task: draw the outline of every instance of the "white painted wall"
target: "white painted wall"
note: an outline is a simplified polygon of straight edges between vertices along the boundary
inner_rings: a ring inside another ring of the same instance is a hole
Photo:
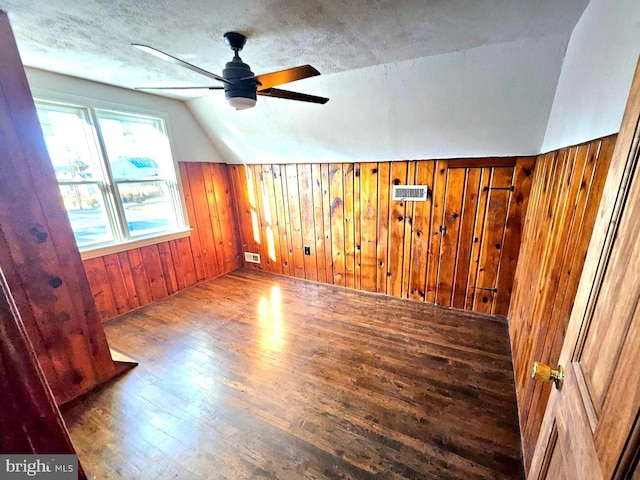
[[[172,148],[177,161],[184,162],[224,162],[223,158],[191,114],[184,102],[154,95],[130,90],[41,70],[25,68],[26,73],[33,95],[39,98],[76,103],[127,112],[162,116],[167,120]]]
[[[640,0],[591,0],[573,32],[568,47],[541,151],[545,152],[576,144],[618,132],[640,50]]]
[[[238,112],[228,106],[221,92],[212,92],[207,96],[187,101],[187,105],[224,157],[231,163],[340,162],[522,155],[537,155],[543,139],[559,75],[568,36],[554,35],[483,46],[458,52],[376,66],[308,79],[281,87],[296,91],[330,97],[326,106],[260,97],[255,108]]]

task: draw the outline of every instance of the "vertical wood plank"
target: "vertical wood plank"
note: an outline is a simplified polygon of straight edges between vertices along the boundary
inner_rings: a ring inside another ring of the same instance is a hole
[[[189,248],[193,253],[193,258],[197,281],[202,281],[206,279],[207,275],[203,259],[202,249],[198,232],[198,225],[195,212],[188,170],[186,163],[180,163],[179,168],[185,200],[185,204],[187,211],[189,222],[193,229],[192,233],[189,239],[190,244]]]
[[[413,252],[412,251],[413,222],[416,201],[405,202],[404,237],[402,268],[402,279],[401,298],[409,298],[411,265]],[[416,165],[416,161],[411,161],[407,163],[407,185],[415,185]]]
[[[330,208],[331,219],[333,279],[334,284],[342,286],[346,286],[345,261],[344,255],[345,245],[345,233],[343,189],[343,168],[342,164],[331,164],[329,169],[330,197],[331,201]]]
[[[197,227],[197,235],[200,241],[202,258],[205,271],[205,278],[214,278],[219,272],[216,255],[216,244],[213,232],[209,208],[209,196],[213,194],[208,188],[212,183],[206,178],[205,171],[208,171],[208,165],[203,166],[201,163],[188,163],[187,168],[188,178],[191,191],[195,219]]]
[[[208,215],[207,217],[208,223],[204,228],[209,228],[212,233],[212,244],[213,252],[211,252],[212,263],[216,266],[211,272],[212,278],[223,273],[225,263],[224,244],[220,219],[218,214],[217,195],[214,185],[213,176],[213,164],[202,163],[202,174],[206,196],[206,203]]]
[[[162,269],[162,274],[164,278],[167,294],[172,294],[178,291],[178,283],[173,259],[169,242],[162,242],[157,244],[158,252]]]
[[[237,213],[240,226],[242,241],[242,248],[243,252],[251,252],[258,253],[260,250],[260,232],[258,212],[256,211],[254,182],[252,170],[245,165],[237,165],[231,166],[231,172],[234,197],[237,203]],[[260,269],[260,265],[253,263],[244,262],[245,268]]]
[[[481,257],[483,241],[483,234],[487,217],[489,192],[489,188],[491,185],[493,169],[489,168],[482,168],[478,203],[477,205],[470,265],[465,300],[465,309],[472,310],[477,295],[482,293],[476,290],[480,268]]]
[[[476,292],[473,310],[491,314],[495,292],[487,289],[496,289],[497,278],[500,256],[503,246],[503,240],[511,193],[508,189],[513,185],[513,175],[514,169],[509,167],[493,168],[492,182],[489,190],[486,220],[481,242],[480,257],[475,293]]]
[[[178,291],[188,287],[185,281],[185,267],[182,263],[177,241],[173,240],[168,242],[167,242],[173,263],[173,269],[175,276],[177,292]],[[191,258],[191,264],[193,261]]]
[[[323,228],[325,251],[325,264],[326,274],[325,274],[327,283],[334,284],[333,265],[332,238],[331,225],[331,198],[330,191],[329,168],[328,164],[320,164],[321,178],[322,201],[323,215]]]
[[[377,267],[376,263],[377,259],[376,251],[377,233],[377,219],[378,167],[377,163],[363,163],[360,167],[361,193],[361,213],[360,217],[361,229],[361,237],[360,241],[361,285],[362,290],[372,292],[376,292],[377,282]]]
[[[152,302],[152,296],[148,280],[146,274],[140,251],[138,248],[127,252],[128,262],[135,287],[135,289],[139,302],[140,306],[146,305]]]
[[[117,314],[117,309],[115,304],[111,287],[103,261],[101,257],[97,257],[86,261],[85,266],[91,279],[91,292],[95,301],[99,318],[102,320],[113,317]]]
[[[279,165],[272,165],[271,169],[273,177],[274,194],[276,205],[276,210],[278,221],[278,236],[279,236],[282,273],[286,275],[293,275],[293,248],[291,244],[291,236],[289,232],[289,212],[287,204],[286,179],[282,171],[283,167]]]
[[[150,245],[139,249],[141,257],[143,260],[143,267],[147,278],[152,301],[157,301],[166,297],[168,294],[157,245]]]
[[[215,202],[221,234],[223,266],[220,271],[226,273],[234,270],[242,265],[241,254],[239,246],[239,235],[236,215],[234,209],[230,178],[229,177],[229,167],[225,164],[211,164],[210,168],[215,196]]]
[[[112,254],[110,255],[106,255],[102,258],[107,276],[107,281],[112,294],[115,306],[115,311],[111,314],[116,315],[131,310],[129,296],[120,264],[118,254]]]
[[[265,216],[265,192],[260,165],[247,165],[247,170],[250,174],[252,191],[253,195],[251,202],[252,206],[252,217],[256,220],[257,232],[257,250],[254,252],[259,254],[261,258],[258,268],[265,271],[274,271],[274,261],[270,258],[269,251],[269,246],[267,236],[267,230]]]
[[[431,233],[431,217],[433,190],[434,173],[435,161],[419,161],[416,165],[416,180],[417,184],[427,186],[428,190],[426,202],[416,202],[414,209],[412,240],[412,259],[411,263],[409,295],[412,300],[425,301],[426,291],[426,282],[429,240]]]
[[[175,241],[176,248],[178,255],[173,257],[179,259],[179,263],[181,267],[185,288],[195,285],[198,281],[196,265],[194,260],[195,254],[192,250],[191,245],[190,238],[180,238]]]
[[[327,275],[325,245],[324,218],[323,211],[323,201],[321,173],[319,164],[313,164],[311,173],[312,183],[312,188],[315,234],[315,244],[317,268],[317,281],[323,283],[327,283]]]
[[[510,203],[499,269],[497,286],[498,290],[495,297],[493,312],[497,315],[507,316],[512,295],[514,278],[516,268],[521,245],[523,225],[528,204],[535,166],[535,158],[527,157],[518,158],[514,173],[514,189]]]
[[[140,307],[140,303],[132,274],[128,256],[126,252],[119,252],[117,255],[129,301],[130,308],[133,309]]]
[[[263,204],[265,237],[267,242],[268,258],[272,265],[272,271],[276,273],[283,273],[283,262],[281,250],[281,238],[279,234],[279,222],[278,209],[276,203],[274,185],[274,178],[272,166],[266,165],[261,166],[260,178],[263,186]]]
[[[481,193],[482,168],[468,168],[465,191],[463,195],[463,207],[462,216],[460,224],[460,238],[456,256],[455,278],[454,282],[453,301],[451,307],[465,309],[465,301],[468,295],[467,288],[469,284],[469,275],[472,259],[472,251],[474,243],[474,233],[478,216],[478,204]]]
[[[298,278],[305,278],[305,270],[304,249],[300,211],[300,197],[298,184],[297,165],[291,164],[285,166],[287,183],[288,201],[288,206],[290,215],[290,232],[292,240],[294,275]]]
[[[344,216],[344,240],[345,286],[349,288],[355,288],[355,247],[354,202],[354,164],[343,164],[343,194]]]
[[[355,246],[354,251],[354,275],[355,283],[354,288],[357,290],[362,290],[361,253],[361,234],[362,236],[361,227],[362,204],[361,201],[361,163],[354,163],[354,195],[353,199],[354,207],[353,211],[354,235],[354,242]]]
[[[435,303],[436,299],[438,272],[441,252],[440,248],[441,242],[441,228],[443,224],[444,207],[446,187],[447,169],[447,161],[437,160],[435,167],[432,209],[431,223],[432,221],[431,235],[429,243],[428,261],[428,268],[426,288],[426,301],[430,303]]]
[[[307,246],[311,254],[307,255],[303,251],[305,278],[314,281],[318,281],[317,257],[316,253],[315,216],[313,201],[312,170],[310,164],[300,164],[297,169],[298,171],[298,183],[300,194],[300,220],[302,235],[302,242],[305,248]]]
[[[387,293],[393,296],[401,297],[402,293],[404,260],[404,247],[406,202],[390,200],[389,228],[388,277]],[[407,162],[393,162],[391,165],[391,183],[394,185],[403,185],[407,183],[408,167]]]
[[[376,253],[377,259],[377,283],[376,292],[386,294],[388,291],[387,286],[389,269],[388,262],[389,236],[390,203],[391,193],[391,166],[389,162],[380,162],[378,165],[378,216]]]
[[[459,240],[461,218],[464,198],[463,194],[466,190],[467,169],[461,168],[448,168],[445,194],[443,224],[444,229],[441,234],[441,240],[440,265],[438,269],[436,296],[436,303],[445,306],[451,306],[452,301],[456,262]]]

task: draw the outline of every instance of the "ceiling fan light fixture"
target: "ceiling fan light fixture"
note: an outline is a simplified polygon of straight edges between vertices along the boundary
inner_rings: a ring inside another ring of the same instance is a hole
[[[256,98],[251,98],[235,96],[236,97],[229,97],[227,98],[229,105],[237,110],[242,110],[251,108],[256,105]]]
[[[249,65],[243,62],[239,55],[247,40],[245,36],[237,32],[226,32],[223,37],[234,53],[232,60],[226,63],[221,76],[208,71],[146,45],[138,44],[132,44],[132,46],[166,61],[183,67],[218,81],[224,85],[218,86],[194,87],[136,87],[137,90],[176,89],[183,90],[205,88],[212,90],[224,90],[227,101],[236,110],[250,109],[256,105],[257,95],[320,104],[326,103],[329,99],[327,98],[310,95],[274,88],[279,85],[320,75],[320,72],[310,65],[305,65],[261,75],[256,76],[251,70]]]

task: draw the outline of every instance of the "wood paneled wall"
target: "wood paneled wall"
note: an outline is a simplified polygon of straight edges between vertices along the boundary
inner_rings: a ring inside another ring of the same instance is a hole
[[[535,158],[498,158],[494,159],[331,164],[231,165],[230,170],[237,203],[243,251],[261,254],[261,264],[244,263],[249,267],[310,280],[454,307],[502,315],[507,315],[520,244],[521,225],[525,214],[534,167]],[[393,184],[428,185],[429,194],[426,202],[392,201]]]
[[[86,392],[115,375],[116,371],[89,286],[48,154],[29,87],[6,14],[0,12],[0,161],[0,272],[5,278],[41,367],[58,405]],[[3,362],[17,359],[16,355],[7,356],[2,352]],[[2,410],[1,415],[10,415],[9,411]]]
[[[243,265],[234,203],[227,165],[204,163],[180,163],[180,171],[190,225],[193,229],[191,236],[126,251],[85,260],[85,267],[101,320],[105,320],[166,297],[178,291],[237,269]]]
[[[523,231],[523,243],[516,272],[513,295],[509,315],[510,331],[525,462],[528,469],[552,386],[530,380],[530,372],[534,360],[553,366],[557,365],[567,325],[577,290],[616,138],[612,136],[539,156],[531,192],[530,205]]]

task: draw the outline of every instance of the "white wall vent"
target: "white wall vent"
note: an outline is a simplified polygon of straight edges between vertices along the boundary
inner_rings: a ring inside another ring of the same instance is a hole
[[[392,199],[396,201],[426,201],[428,192],[428,187],[419,185],[394,185],[393,188]]]
[[[246,252],[244,253],[245,261],[247,261],[245,262],[261,264],[260,258],[260,254],[256,253]]]

